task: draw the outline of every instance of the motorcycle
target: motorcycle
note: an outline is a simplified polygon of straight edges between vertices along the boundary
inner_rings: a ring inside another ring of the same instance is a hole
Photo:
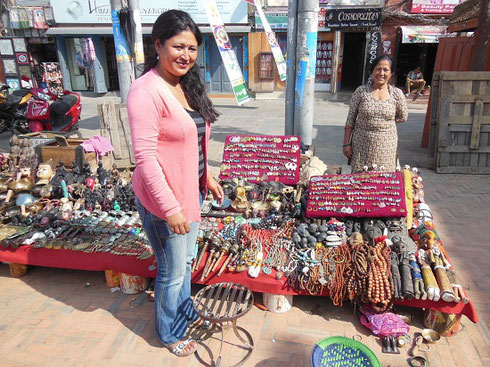
[[[78,122],[80,118],[81,110],[81,99],[79,94],[66,90],[59,96],[44,88],[30,88],[33,98],[29,101],[26,113],[29,129],[32,132],[46,131],[69,132],[73,132],[78,130]]]
[[[29,128],[25,113],[28,103],[32,96],[29,89],[23,87],[8,94],[9,86],[3,84],[0,88],[0,133],[7,131],[23,133],[27,133]]]

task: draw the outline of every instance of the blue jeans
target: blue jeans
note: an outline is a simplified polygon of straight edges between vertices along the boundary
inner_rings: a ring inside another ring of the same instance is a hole
[[[183,339],[187,331],[187,323],[197,320],[198,316],[194,309],[193,302],[190,296],[191,290],[191,263],[194,256],[196,242],[198,237],[199,223],[195,222],[190,223],[190,232],[184,235],[175,234],[171,230],[167,222],[153,215],[137,199],[137,209],[143,223],[143,227],[155,254],[158,265],[154,291],[155,301],[155,325],[158,337],[165,346]]]

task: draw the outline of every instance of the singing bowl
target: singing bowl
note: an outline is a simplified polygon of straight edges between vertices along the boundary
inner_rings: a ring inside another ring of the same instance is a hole
[[[425,329],[422,331],[422,335],[423,337],[428,343],[433,344],[439,340],[441,338],[438,332],[432,329]]]

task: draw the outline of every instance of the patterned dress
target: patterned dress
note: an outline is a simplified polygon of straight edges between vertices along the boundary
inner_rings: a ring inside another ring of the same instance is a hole
[[[370,166],[376,163],[378,167],[383,166],[385,171],[395,171],[396,167],[397,141],[398,142],[396,123],[406,122],[408,114],[406,100],[401,90],[390,85],[388,87],[390,97],[384,101],[375,99],[371,94],[371,85],[369,84],[357,88],[352,97],[348,114],[346,124],[353,126],[352,137],[352,172],[361,172],[364,166]]]

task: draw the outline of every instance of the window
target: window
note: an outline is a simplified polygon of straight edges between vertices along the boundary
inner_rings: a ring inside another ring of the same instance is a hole
[[[264,80],[273,80],[274,78],[274,65],[273,54],[270,52],[260,52],[259,57],[259,79]]]

